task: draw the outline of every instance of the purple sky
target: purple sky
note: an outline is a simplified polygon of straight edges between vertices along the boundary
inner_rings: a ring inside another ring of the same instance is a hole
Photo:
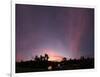
[[[53,58],[58,59],[62,57],[71,58],[78,58],[81,56],[90,57],[94,57],[94,9],[92,8],[83,8],[65,7],[58,7],[44,6],[32,5],[16,4],[16,61],[25,60],[29,60],[36,55],[43,55],[44,53],[48,53],[52,60]]]

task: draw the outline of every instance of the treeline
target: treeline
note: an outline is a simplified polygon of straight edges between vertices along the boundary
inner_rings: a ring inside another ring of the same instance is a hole
[[[26,61],[16,62],[16,71],[15,69],[16,73],[29,72],[45,71],[49,71],[60,70],[65,70],[80,69],[85,69],[94,68],[94,58],[86,58],[83,56],[79,59],[69,59],[68,61],[66,57],[63,58],[61,62],[49,61],[48,60],[49,58],[48,54],[43,55],[45,56],[40,55],[40,57],[36,56],[35,56],[34,60]]]

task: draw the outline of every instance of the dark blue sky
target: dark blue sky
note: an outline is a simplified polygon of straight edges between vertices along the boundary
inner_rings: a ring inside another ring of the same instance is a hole
[[[17,61],[24,60],[29,60],[36,55],[42,55],[47,52],[50,57],[50,60],[58,60],[62,58],[62,57],[73,58],[78,58],[81,56],[89,57],[93,57],[94,55],[94,9],[92,8],[83,8],[65,7],[42,6],[34,5],[16,4],[16,59]]]

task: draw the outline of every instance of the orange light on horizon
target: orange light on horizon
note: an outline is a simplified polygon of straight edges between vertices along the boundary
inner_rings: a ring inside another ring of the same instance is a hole
[[[49,61],[62,61],[63,57],[64,56],[62,56],[58,53],[50,49],[45,49],[43,52],[44,55],[45,53],[48,54],[49,58]]]

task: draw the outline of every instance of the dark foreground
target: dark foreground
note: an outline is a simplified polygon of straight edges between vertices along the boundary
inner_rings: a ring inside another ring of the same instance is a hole
[[[63,70],[67,70],[82,69],[89,69],[94,68],[94,58],[88,58],[84,59],[86,58],[82,58],[77,60],[75,59],[71,60],[70,58],[70,60],[66,60],[66,59],[60,62],[49,61],[43,60],[45,61],[34,61],[30,60],[32,61],[28,61],[22,62],[24,61],[20,62],[16,62],[16,71],[15,69],[16,73],[19,73],[30,72],[34,72],[49,71],[54,71]]]

